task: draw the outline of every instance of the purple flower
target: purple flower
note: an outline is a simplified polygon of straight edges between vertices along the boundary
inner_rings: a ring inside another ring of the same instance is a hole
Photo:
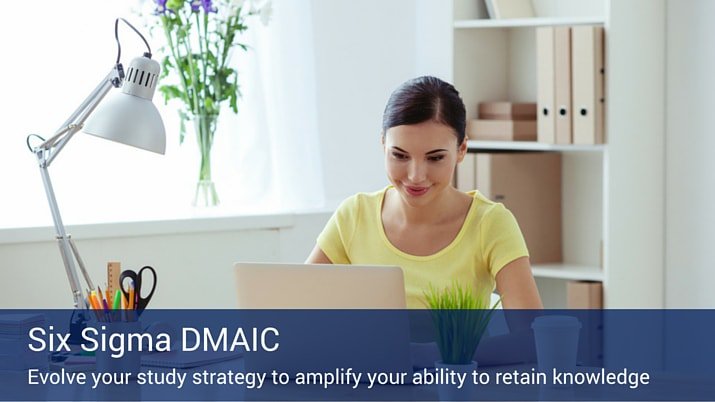
[[[154,15],[165,15],[168,13],[176,14],[174,10],[180,8],[181,2],[177,3],[177,0],[154,0],[157,6],[154,12]]]
[[[209,13],[210,12],[216,13],[218,11],[216,7],[213,7],[212,2],[212,0],[201,0],[203,8],[204,8],[205,12]]]
[[[167,9],[166,4],[167,0],[155,0],[156,6],[157,6],[154,13],[156,15],[160,15],[166,13]]]
[[[193,12],[197,12],[202,8],[207,13],[211,12],[215,13],[217,12],[217,8],[213,7],[212,0],[192,0],[191,3],[191,8]]]

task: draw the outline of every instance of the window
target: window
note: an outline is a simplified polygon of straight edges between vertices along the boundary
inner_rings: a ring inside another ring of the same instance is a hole
[[[238,117],[226,108],[222,113],[213,151],[213,172],[222,205],[210,211],[196,210],[190,206],[198,173],[198,154],[192,137],[178,145],[179,120],[174,105],[164,105],[159,93],[155,94],[154,101],[163,117],[167,132],[167,154],[161,156],[78,133],[48,169],[65,224],[184,218],[199,215],[228,215],[319,206],[323,199],[318,152],[315,106],[315,89],[309,4],[287,0],[274,0],[274,14],[269,26],[263,27],[257,19],[246,40],[253,48],[247,53],[238,51],[233,54],[240,72],[243,97]],[[0,200],[0,227],[48,226],[52,222],[36,160],[25,144],[26,135],[33,133],[49,138],[109,71],[117,57],[113,31],[115,18],[122,15],[148,37],[148,31],[132,9],[138,7],[136,2],[76,0],[71,3],[46,0],[32,3],[33,11],[23,2],[9,2],[0,16],[0,34],[3,38],[5,54],[0,73],[4,80],[5,128],[0,140],[0,167],[3,179]],[[122,62],[125,66],[145,49],[142,42],[130,29],[121,25]],[[147,38],[157,59],[160,38]],[[108,96],[117,95],[114,89]]]

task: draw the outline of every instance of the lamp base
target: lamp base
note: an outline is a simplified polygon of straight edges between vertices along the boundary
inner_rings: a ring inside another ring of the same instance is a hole
[[[82,336],[82,332],[87,326],[88,319],[85,315],[85,312],[78,310],[74,310],[70,319],[70,337],[68,343],[72,345],[79,345],[84,343],[84,340]]]

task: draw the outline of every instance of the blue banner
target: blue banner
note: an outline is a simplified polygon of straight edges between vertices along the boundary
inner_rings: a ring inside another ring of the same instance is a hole
[[[510,400],[715,400],[715,310],[586,310],[498,311],[491,317],[486,311],[370,310],[147,310],[138,316],[121,312],[103,313],[62,310],[2,310],[0,314],[0,400],[236,400],[255,401],[353,400],[357,401]]]

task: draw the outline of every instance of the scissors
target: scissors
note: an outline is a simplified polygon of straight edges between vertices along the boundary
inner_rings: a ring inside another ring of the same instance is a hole
[[[125,288],[125,279],[127,278],[131,279],[134,287],[135,301],[136,299],[135,307],[140,313],[145,309],[152,297],[157,283],[157,276],[153,267],[149,266],[145,266],[137,272],[130,270],[124,270],[120,275],[120,289],[125,296],[129,301],[129,287]],[[152,279],[152,286],[148,295],[144,296],[142,294],[143,284],[144,286],[143,278],[145,270],[151,273]]]

